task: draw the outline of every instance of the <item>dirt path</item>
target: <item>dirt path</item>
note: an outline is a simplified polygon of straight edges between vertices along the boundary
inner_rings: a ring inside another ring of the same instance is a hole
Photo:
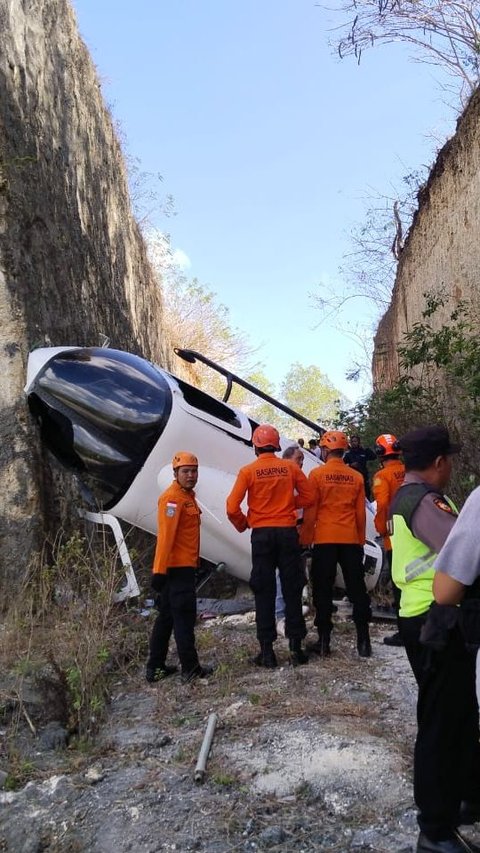
[[[411,758],[415,727],[415,686],[402,649],[385,647],[381,639],[391,628],[379,625],[372,626],[373,658],[360,660],[355,652],[353,624],[338,621],[330,660],[311,659],[309,665],[294,669],[289,665],[286,641],[277,641],[277,653],[283,665],[274,671],[257,670],[248,661],[256,647],[253,624],[247,615],[207,623],[197,629],[202,660],[216,660],[219,668],[210,680],[185,687],[176,676],[152,688],[143,681],[143,672],[128,683],[117,683],[108,718],[93,750],[86,754],[57,753],[57,771],[19,791],[1,793],[0,849],[17,853],[36,853],[40,850],[151,853],[164,850],[221,852],[258,850],[339,853],[366,851],[408,853],[414,850],[417,832],[411,782]],[[194,783],[193,772],[210,712],[217,712],[219,720],[203,786]]]

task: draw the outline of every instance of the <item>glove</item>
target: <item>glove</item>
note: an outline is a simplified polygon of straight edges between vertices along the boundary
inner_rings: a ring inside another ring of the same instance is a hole
[[[153,573],[151,580],[151,585],[154,591],[158,593],[162,592],[166,584],[167,580],[167,574]]]

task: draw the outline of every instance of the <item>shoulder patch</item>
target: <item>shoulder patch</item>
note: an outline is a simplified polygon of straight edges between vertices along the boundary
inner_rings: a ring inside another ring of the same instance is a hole
[[[382,479],[377,477],[374,478],[373,484],[374,486],[379,485],[382,483]]]
[[[454,515],[456,514],[452,508],[447,502],[440,498],[434,498],[433,501],[434,505],[439,509],[450,514]]]
[[[177,503],[173,502],[168,502],[166,505],[166,516],[168,517],[172,517],[175,515],[177,508]]]

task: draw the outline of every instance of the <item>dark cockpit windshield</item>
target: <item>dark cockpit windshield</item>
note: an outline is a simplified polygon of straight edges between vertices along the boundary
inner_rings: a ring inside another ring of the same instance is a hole
[[[50,359],[36,377],[29,393],[29,407],[39,422],[43,441],[64,465],[77,471],[82,481],[91,491],[97,504],[107,509],[115,504],[127,490],[165,428],[172,406],[171,392],[167,381],[158,369],[140,357],[121,351],[99,348],[65,350]]]

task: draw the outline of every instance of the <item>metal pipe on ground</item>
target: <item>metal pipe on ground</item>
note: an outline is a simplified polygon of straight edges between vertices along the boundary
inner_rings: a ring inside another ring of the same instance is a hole
[[[206,766],[214,734],[217,721],[217,714],[211,713],[209,717],[206,730],[195,769],[194,776],[195,783],[201,783],[204,781],[206,770]]]

